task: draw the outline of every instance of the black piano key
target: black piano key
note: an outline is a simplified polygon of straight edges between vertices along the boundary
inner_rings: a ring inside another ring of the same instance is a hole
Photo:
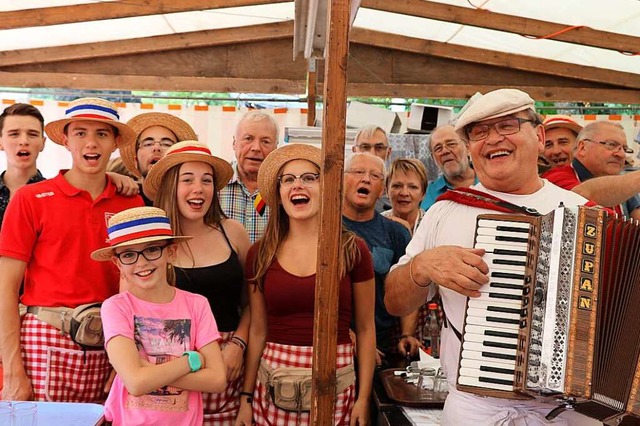
[[[488,383],[500,384],[509,386],[513,386],[513,381],[511,380],[497,379],[496,378],[484,377],[480,376],[477,381]]]
[[[486,366],[480,366],[480,371],[484,371],[489,372],[504,374],[511,374],[511,375],[515,374],[515,371],[510,369],[501,368]]]
[[[487,341],[483,341],[483,345],[489,347],[493,347],[516,350],[517,349],[517,345],[516,344],[512,344],[500,342]]]
[[[487,316],[486,319],[487,322],[501,323],[506,324],[519,324],[520,320],[518,319],[510,319],[506,318],[496,317]]]
[[[495,236],[495,241],[503,241],[512,242],[523,243],[527,243],[529,242],[528,238],[523,238],[507,236]]]
[[[496,272],[491,272],[490,276],[492,277],[499,278],[503,278],[520,280],[524,280],[525,276],[521,274],[512,273],[495,271]]]
[[[495,229],[500,231],[515,232],[520,233],[529,234],[529,229],[523,228],[513,227],[498,225]]]
[[[519,284],[513,284],[497,282],[490,282],[489,286],[495,288],[511,289],[518,290],[523,289],[523,286]]]
[[[501,337],[506,338],[516,339],[519,337],[518,333],[507,332],[503,331],[493,330],[485,330],[484,333],[485,336]]]
[[[500,306],[487,306],[487,311],[494,312],[496,312],[509,313],[522,315],[522,310],[517,308],[512,308]]]
[[[487,294],[489,298],[503,299],[512,300],[521,300],[523,296],[519,295],[513,295],[498,293],[491,293],[491,292]]]
[[[515,361],[517,356],[513,355],[512,355],[497,353],[483,351],[482,353],[481,353],[483,357],[501,359]]]
[[[528,252],[524,251],[515,250],[503,249],[496,248],[493,250],[493,254],[498,255],[520,256],[526,257]]]
[[[522,266],[526,266],[526,261],[513,260],[507,259],[493,259],[492,263],[494,264],[505,265]]]

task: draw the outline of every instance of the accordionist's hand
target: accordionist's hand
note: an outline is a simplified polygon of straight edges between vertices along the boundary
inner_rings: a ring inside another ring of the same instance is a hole
[[[469,297],[476,297],[480,296],[479,288],[489,281],[488,274],[489,270],[487,264],[481,259],[484,254],[484,249],[469,249],[456,246],[441,246],[421,252],[414,260],[413,267],[413,274],[418,282],[426,282],[430,281]]]

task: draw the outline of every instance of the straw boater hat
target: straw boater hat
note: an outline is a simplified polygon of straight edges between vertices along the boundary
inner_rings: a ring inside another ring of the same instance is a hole
[[[547,116],[543,122],[543,125],[546,131],[556,128],[566,128],[572,131],[577,135],[582,130],[582,126],[579,124],[569,116],[565,115],[556,115],[552,116]]]
[[[189,140],[198,140],[197,135],[191,126],[185,121],[171,114],[159,112],[138,114],[126,123],[132,128],[135,133],[136,143],[120,149],[120,154],[127,169],[136,176],[140,178],[141,174],[138,168],[137,159],[138,139],[143,131],[151,127],[156,126],[164,127],[173,132],[177,139],[177,142]]]
[[[51,140],[56,143],[62,145],[63,143],[64,128],[72,121],[94,121],[107,123],[118,129],[121,139],[117,146],[121,148],[134,143],[136,137],[134,131],[127,125],[119,121],[119,116],[117,112],[117,107],[113,102],[98,98],[80,98],[69,103],[68,107],[65,112],[65,118],[48,123],[45,127],[46,133]]]
[[[479,96],[475,96],[473,101],[464,111],[457,119],[455,126],[455,132],[466,141],[467,139],[465,128],[468,124],[500,117],[512,114],[529,109],[535,112],[535,101],[526,93],[517,89],[498,89]]]
[[[183,241],[193,238],[190,236],[174,236],[171,228],[169,219],[163,210],[155,207],[140,207],[128,209],[116,214],[109,219],[108,224],[108,241],[109,246],[95,251],[91,253],[91,258],[97,261],[109,261],[113,255],[116,248],[125,247],[142,243],[165,240],[178,241]]]
[[[316,164],[320,169],[321,165],[321,150],[313,146],[301,143],[291,143],[273,151],[265,158],[259,169],[258,176],[258,187],[262,197],[272,209],[276,207],[277,201],[276,193],[278,186],[278,179],[280,171],[285,164],[294,160],[306,160]]]
[[[144,181],[143,186],[144,193],[151,199],[155,199],[159,187],[166,172],[174,166],[188,162],[203,162],[209,164],[213,167],[215,187],[216,192],[225,187],[233,175],[233,170],[230,164],[226,160],[212,155],[210,150],[207,146],[191,140],[176,143],[166,151],[166,155],[155,164],[150,170]]]

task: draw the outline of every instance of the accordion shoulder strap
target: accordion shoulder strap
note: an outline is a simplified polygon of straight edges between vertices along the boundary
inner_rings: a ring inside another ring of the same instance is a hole
[[[489,209],[505,213],[518,213],[533,216],[540,216],[539,212],[532,208],[517,205],[501,199],[490,194],[470,188],[459,188],[448,190],[437,198],[437,201],[447,200],[470,206]]]

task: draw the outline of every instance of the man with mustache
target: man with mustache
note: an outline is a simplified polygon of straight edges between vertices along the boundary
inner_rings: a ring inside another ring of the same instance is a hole
[[[640,218],[640,200],[636,194],[640,188],[637,181],[638,172],[631,173],[627,176],[619,176],[624,168],[626,155],[634,152],[627,144],[625,131],[619,124],[608,121],[596,121],[584,127],[579,133],[573,159],[570,164],[554,168],[544,174],[543,177],[561,187],[571,190],[591,199],[602,205],[611,206],[620,214],[637,219]],[[584,192],[585,185],[580,184],[587,181],[596,187],[595,192]]]
[[[262,235],[267,224],[269,213],[269,208],[260,196],[257,180],[258,171],[267,155],[277,147],[278,139],[278,126],[272,116],[262,111],[254,110],[245,114],[237,125],[234,136],[233,144],[236,160],[232,164],[234,175],[228,184],[219,193],[222,210],[230,218],[240,221],[248,232],[252,243],[258,240]]]

